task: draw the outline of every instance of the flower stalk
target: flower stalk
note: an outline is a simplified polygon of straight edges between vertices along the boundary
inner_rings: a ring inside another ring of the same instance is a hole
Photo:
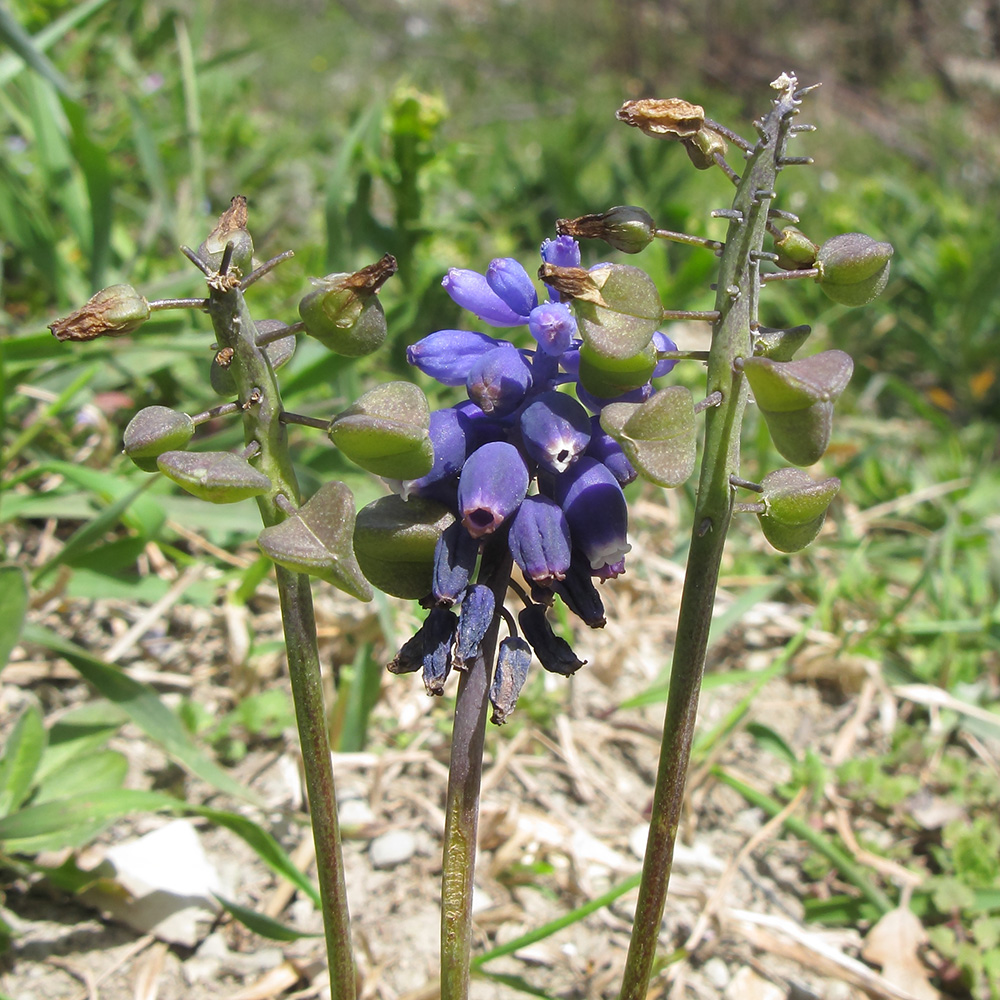
[[[740,432],[748,395],[746,379],[736,366],[736,359],[752,355],[751,331],[757,330],[757,306],[760,283],[759,263],[776,176],[781,165],[789,130],[799,104],[794,79],[784,78],[785,86],[762,125],[759,140],[749,157],[731,209],[725,213],[729,225],[718,278],[716,308],[707,379],[708,394],[721,393],[721,404],[706,410],[705,444],[677,632],[649,832],[630,946],[619,1000],[639,1000],[646,996],[668,889],[701,688],[720,565],[734,508],[733,478],[740,475]]]
[[[469,990],[472,926],[472,909],[483,754],[490,686],[501,616],[496,612],[474,659],[460,675],[455,710],[446,805],[446,823],[443,849],[441,906],[441,1000],[465,1000]],[[511,560],[505,539],[501,539],[484,550],[478,581],[493,591],[496,607],[501,610],[510,580]]]
[[[297,722],[316,853],[332,997],[336,1000],[356,1000],[356,981],[336,799],[310,581],[308,575],[292,572],[280,566],[275,566],[293,699]],[[230,367],[242,405],[245,442],[259,446],[255,466],[271,480],[271,489],[256,498],[264,526],[275,525],[284,519],[281,501],[299,501],[299,490],[290,456],[277,379],[263,349],[256,344],[258,332],[244,300],[242,289],[223,272],[209,277],[208,309],[220,349],[232,348],[235,358]]]

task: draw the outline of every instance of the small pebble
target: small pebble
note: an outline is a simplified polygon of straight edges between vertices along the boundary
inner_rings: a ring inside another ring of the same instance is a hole
[[[406,861],[413,855],[416,849],[416,840],[412,832],[408,830],[391,830],[374,839],[371,843],[369,849],[369,855],[372,865],[377,869],[393,868]]]
[[[701,970],[704,976],[715,989],[720,991],[724,990],[730,981],[731,975],[728,967],[725,961],[718,956],[714,956],[706,961]]]
[[[375,816],[367,802],[361,798],[349,798],[339,805],[338,812],[340,826],[347,831],[354,830],[368,826],[375,822]]]

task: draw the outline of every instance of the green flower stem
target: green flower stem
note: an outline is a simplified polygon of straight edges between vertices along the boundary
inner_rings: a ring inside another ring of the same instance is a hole
[[[276,567],[288,665],[300,739],[319,878],[332,997],[336,1000],[356,1000],[356,982],[342,852],[310,583],[309,577]],[[257,499],[263,523],[268,527],[284,518],[279,499],[299,502],[299,492],[287,445],[287,432],[281,418],[282,406],[276,378],[264,351],[256,345],[257,331],[239,287],[224,276],[209,276],[209,311],[220,348],[231,347],[235,353],[230,369],[237,384],[239,401],[243,410],[245,442],[260,447],[256,460],[259,469],[271,479],[271,490]]]
[[[477,581],[493,589],[497,610],[474,662],[460,675],[454,720],[446,808],[446,823],[443,849],[441,931],[441,1000],[466,1000],[469,992],[473,894],[483,753],[489,691],[503,603],[510,577],[511,558],[504,540],[502,544],[486,547]]]
[[[724,214],[730,221],[718,278],[717,313],[708,368],[707,394],[722,393],[722,403],[706,412],[705,446],[673,659],[665,721],[648,838],[632,935],[620,996],[621,1000],[642,1000],[647,993],[667,893],[694,731],[720,565],[733,510],[732,476],[740,475],[740,433],[748,392],[745,378],[735,367],[735,360],[751,354],[751,330],[756,328],[760,256],[775,181],[798,102],[792,79],[761,126],[761,138],[748,160],[731,209]]]

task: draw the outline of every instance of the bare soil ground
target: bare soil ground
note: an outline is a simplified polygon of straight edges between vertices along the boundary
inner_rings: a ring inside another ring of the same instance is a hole
[[[609,623],[603,631],[578,630],[576,649],[589,664],[570,680],[547,676],[506,727],[488,732],[476,901],[477,950],[511,940],[600,894],[639,870],[656,764],[663,705],[615,711],[617,705],[649,687],[668,665],[683,569],[667,558],[679,531],[673,507],[644,503],[627,575],[604,587]],[[760,1000],[907,996],[857,961],[862,940],[857,930],[827,932],[802,925],[803,898],[842,891],[834,872],[819,881],[803,873],[810,850],[712,776],[708,764],[717,763],[763,791],[782,779],[781,764],[737,726],[690,775],[687,811],[661,935],[662,953],[687,952],[657,975],[650,996]],[[429,699],[417,676],[385,677],[363,753],[336,755],[335,768],[350,827],[344,847],[363,998],[413,1000],[436,997],[439,873],[448,747],[448,699]],[[167,945],[26,877],[9,883],[3,903],[18,925],[13,948],[0,962],[0,991],[13,1000],[244,1000],[325,995],[321,938],[268,942],[226,917],[205,920],[191,946]],[[285,684],[280,652],[241,661],[252,633],[256,647],[280,634],[275,595],[267,583],[242,613],[221,598],[212,609],[174,603],[117,660],[126,671],[155,687],[169,701],[190,696],[219,716],[242,694]],[[877,697],[856,695],[865,671],[832,659],[833,637],[811,632],[794,660],[801,670],[770,681],[753,701],[748,718],[765,722],[798,751],[810,747],[828,762],[884,742]],[[135,729],[127,725],[113,744],[130,759],[129,786],[169,790],[190,800],[246,812],[272,831],[304,868],[311,864],[310,833],[303,810],[294,731],[254,740],[234,773],[266,801],[264,812],[251,810],[185,775]],[[522,977],[542,996],[592,999],[617,996],[635,891],[554,935],[487,966],[492,972]],[[313,904],[289,890],[232,834],[195,819],[204,848],[234,898],[303,931],[320,930]],[[38,698],[49,720],[93,695],[66,664],[25,645],[0,677],[0,719],[11,721],[26,698]],[[716,645],[710,673],[765,669],[799,630],[808,608],[767,602],[745,617]],[[32,614],[100,656],[120,639],[143,611],[118,602],[79,603],[53,595]],[[322,586],[316,588],[324,661],[349,664],[360,641],[382,642],[376,613]],[[715,686],[703,696],[699,729],[706,732],[725,718],[749,688],[745,683]],[[117,823],[81,859],[94,864],[109,845],[128,841],[171,821],[148,814]],[[820,827],[865,822],[827,805],[817,809],[799,798],[793,807]],[[525,995],[509,983],[477,978],[472,995],[479,1000]],[[719,600],[722,608],[753,581],[725,578]],[[400,639],[417,624],[410,605],[394,608]],[[377,644],[376,657],[383,663],[393,652]]]

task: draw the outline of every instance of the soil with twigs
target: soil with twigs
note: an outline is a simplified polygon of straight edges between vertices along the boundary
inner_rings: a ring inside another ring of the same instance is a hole
[[[628,573],[603,587],[609,622],[605,630],[576,629],[575,649],[588,663],[570,680],[543,674],[538,665],[509,724],[488,732],[475,911],[477,952],[502,944],[572,910],[638,871],[656,766],[663,703],[620,709],[621,703],[664,681],[684,567],[672,557],[682,532],[676,503],[662,504],[651,492],[637,507]],[[858,959],[863,940],[857,930],[825,930],[803,924],[803,899],[846,891],[834,870],[818,880],[803,873],[813,851],[712,775],[714,764],[766,793],[791,776],[788,767],[746,733],[746,721],[763,721],[799,753],[809,748],[827,762],[885,748],[877,685],[861,665],[836,662],[834,637],[810,631],[787,672],[765,684],[744,716],[701,754],[689,778],[688,801],[661,937],[662,955],[675,958],[655,978],[650,997],[859,999],[907,996]],[[439,876],[451,698],[428,698],[418,676],[385,676],[363,752],[337,755],[335,765],[345,824],[345,857],[362,997],[405,1000],[436,997]],[[25,875],[8,882],[3,903],[16,932],[12,948],[0,961],[0,992],[15,1000],[244,1000],[325,995],[322,939],[311,935],[287,944],[264,940],[227,916],[206,914],[191,944],[168,944]],[[219,598],[210,608],[184,603],[183,589],[152,618],[125,602],[70,600],[54,589],[31,616],[154,687],[170,705],[191,698],[216,718],[253,692],[286,687],[280,651],[265,651],[281,636],[275,591],[267,582],[247,608]],[[232,772],[264,800],[264,810],[249,809],[185,774],[130,724],[110,744],[129,760],[128,787],[164,789],[194,802],[246,812],[271,831],[304,869],[313,861],[292,726],[272,735],[245,733],[246,751]],[[634,889],[604,909],[485,967],[493,974],[520,978],[540,995],[556,998],[616,997],[628,943]],[[810,608],[771,601],[754,606],[714,645],[699,723],[702,734],[719,726],[750,689],[753,679],[726,683],[727,672],[765,670],[802,627]],[[276,878],[242,840],[197,818],[191,821],[230,898],[308,934],[321,930],[313,904]],[[0,677],[3,734],[27,699],[37,699],[50,722],[93,695],[67,663],[25,644]],[[321,585],[316,587],[323,660],[332,674],[370,642],[378,665],[391,658],[375,610]],[[846,838],[873,822],[820,795],[798,794],[787,811]],[[76,858],[82,867],[96,866],[109,846],[132,840],[176,820],[144,814],[116,824]],[[525,995],[511,980],[476,978],[471,992],[480,999]],[[724,576],[717,609],[720,614],[753,582]],[[398,642],[417,626],[412,604],[393,605]],[[148,571],[177,573],[153,552]]]

